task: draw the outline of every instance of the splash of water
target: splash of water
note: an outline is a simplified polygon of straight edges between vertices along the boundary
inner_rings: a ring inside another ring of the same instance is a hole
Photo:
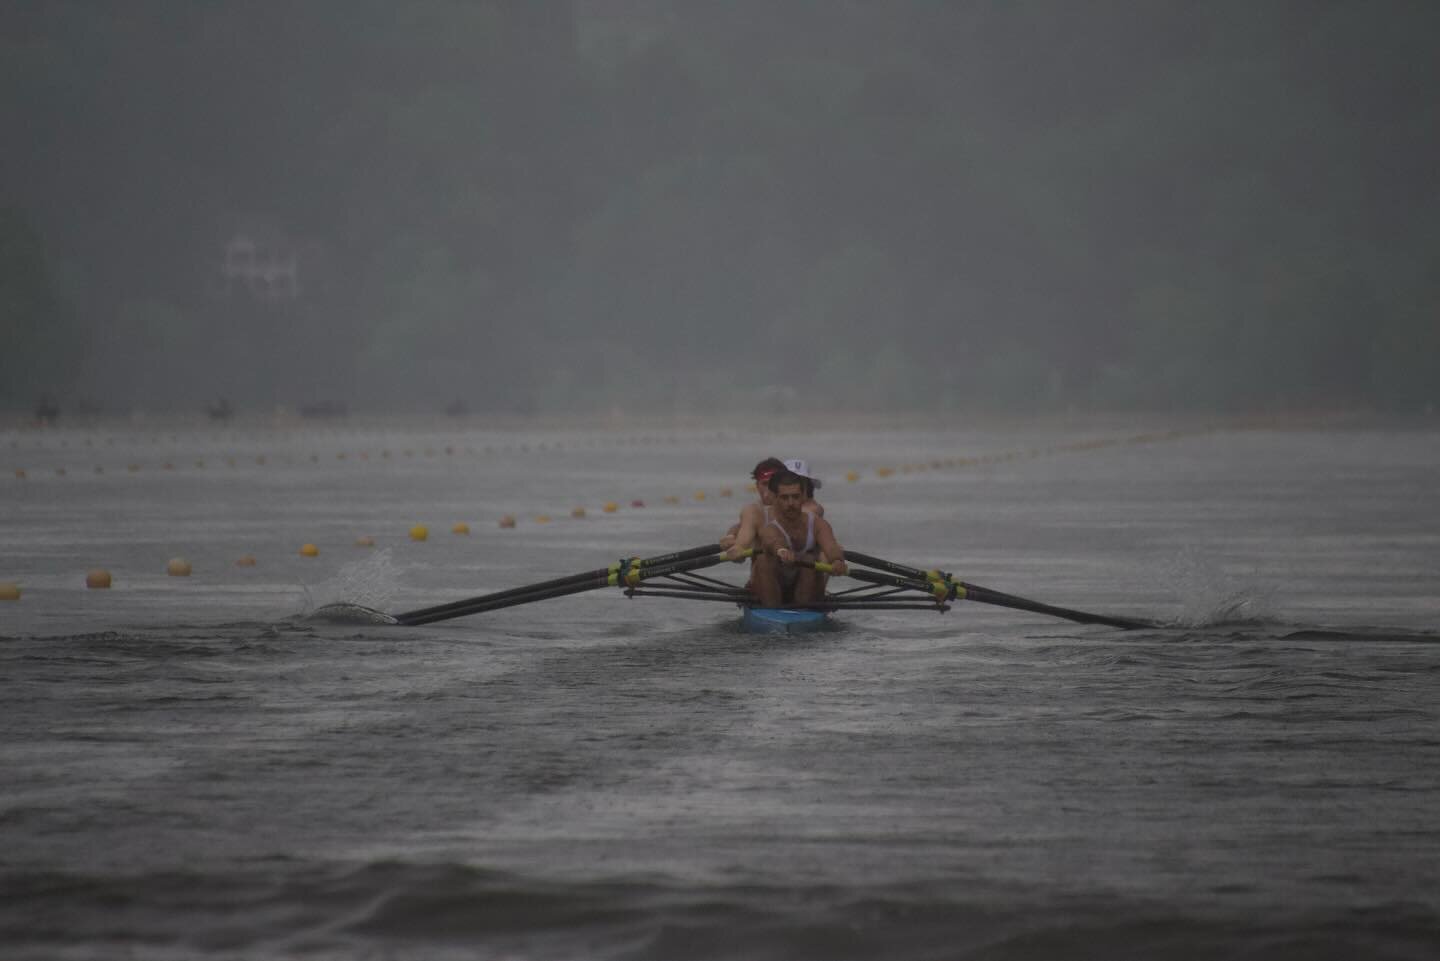
[[[1190,549],[1150,569],[1157,586],[1178,598],[1179,610],[1173,620],[1175,626],[1193,628],[1232,624],[1254,624],[1272,621],[1275,588],[1263,584],[1255,572],[1242,576],[1224,570],[1216,560],[1203,556],[1198,550]]]
[[[401,569],[395,562],[389,548],[374,551],[361,560],[345,564],[330,578],[313,586],[305,586],[307,612],[328,604],[352,604],[383,611],[390,607],[399,586]]]

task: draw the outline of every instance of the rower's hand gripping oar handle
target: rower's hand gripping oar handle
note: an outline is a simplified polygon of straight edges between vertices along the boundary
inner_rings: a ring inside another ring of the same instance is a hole
[[[913,590],[930,595],[938,604],[943,605],[951,596],[951,586],[937,581],[925,581],[869,571],[852,569],[848,566],[843,575],[836,574],[833,563],[796,559],[794,563],[827,575],[846,576],[869,583]]]

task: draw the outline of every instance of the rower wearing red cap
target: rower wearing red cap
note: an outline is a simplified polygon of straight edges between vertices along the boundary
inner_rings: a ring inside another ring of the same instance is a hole
[[[719,542],[719,546],[730,554],[732,559],[739,560],[745,549],[758,546],[760,530],[771,520],[774,494],[769,487],[769,481],[777,472],[789,469],[786,462],[774,457],[768,457],[757,464],[751,473],[757,492],[757,500],[742,507],[738,523],[731,526]],[[805,512],[820,517],[824,517],[824,507],[813,498],[813,490],[821,485],[812,480],[813,486],[809,491],[801,509]],[[803,461],[794,461],[796,465],[805,466]]]

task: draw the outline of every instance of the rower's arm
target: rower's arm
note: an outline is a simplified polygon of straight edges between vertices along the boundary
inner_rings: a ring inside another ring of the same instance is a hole
[[[785,549],[789,546],[775,527],[767,524],[758,531],[760,549],[773,556],[778,556],[779,550]]]
[[[722,550],[727,550],[735,544],[740,527],[739,522],[731,526],[719,540],[719,545]]]
[[[844,551],[835,536],[831,525],[821,517],[817,517],[815,521],[815,537],[817,546],[831,565],[835,574],[844,574],[847,570],[844,559]]]
[[[818,518],[823,518],[825,513],[824,507],[817,501],[810,499],[802,506],[802,511],[813,514]]]
[[[739,523],[732,529],[735,533],[733,541],[728,547],[729,552],[736,555],[755,545],[760,531],[759,518],[763,517],[761,510],[755,505],[751,504],[742,509]]]

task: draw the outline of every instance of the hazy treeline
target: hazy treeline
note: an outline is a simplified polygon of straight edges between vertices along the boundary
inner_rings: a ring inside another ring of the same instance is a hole
[[[649,0],[86,3],[51,0],[0,7],[0,406],[26,407],[45,391],[69,402],[192,409],[223,394],[240,406],[333,401],[353,407],[543,411],[634,406],[657,412],[764,406],[859,408],[1423,408],[1440,394],[1439,5],[1428,0],[1212,2],[660,2]]]

